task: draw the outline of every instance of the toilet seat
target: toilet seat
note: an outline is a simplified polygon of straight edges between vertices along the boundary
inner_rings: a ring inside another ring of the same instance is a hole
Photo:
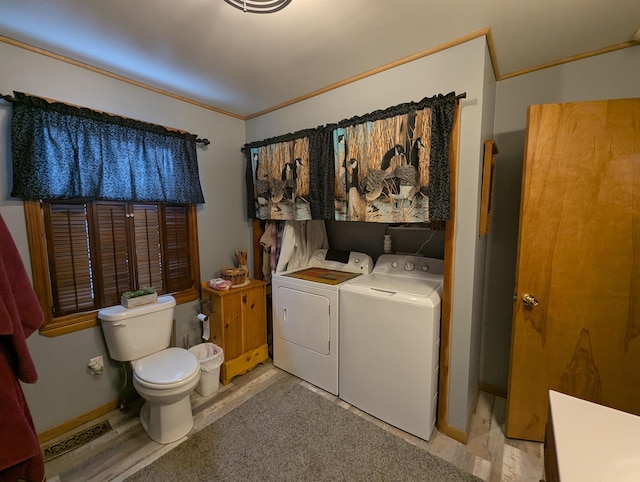
[[[154,389],[170,389],[183,385],[199,375],[199,363],[196,356],[187,350],[175,347],[172,347],[152,354],[132,362],[132,369],[137,382],[142,386]]]

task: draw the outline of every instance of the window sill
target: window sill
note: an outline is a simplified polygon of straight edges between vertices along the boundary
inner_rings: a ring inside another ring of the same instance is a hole
[[[39,331],[41,335],[49,337],[55,337],[83,330],[89,328],[95,327],[101,325],[97,317],[98,310],[93,311],[53,318],[42,327]],[[199,299],[200,295],[199,289],[191,289],[172,294],[175,299],[177,304],[181,304]]]

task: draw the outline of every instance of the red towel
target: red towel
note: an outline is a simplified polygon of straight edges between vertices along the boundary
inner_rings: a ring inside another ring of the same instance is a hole
[[[36,383],[37,373],[25,340],[44,322],[43,313],[14,242],[1,216],[0,217],[0,448],[0,480],[24,480],[38,482],[44,479],[44,467],[36,431],[19,380],[29,383]]]
[[[43,313],[15,244],[2,217],[0,215],[0,335],[9,335],[11,347],[15,352],[17,358],[16,374],[19,379],[27,383],[35,383],[37,379],[37,373],[26,343],[26,338],[41,326],[44,320]]]

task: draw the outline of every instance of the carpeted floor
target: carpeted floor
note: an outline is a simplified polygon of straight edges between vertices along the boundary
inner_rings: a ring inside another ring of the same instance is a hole
[[[212,424],[200,431],[159,459],[130,477],[126,481],[267,481],[339,481],[478,481],[479,479],[409,443],[303,387],[295,380],[289,378],[277,382]]]

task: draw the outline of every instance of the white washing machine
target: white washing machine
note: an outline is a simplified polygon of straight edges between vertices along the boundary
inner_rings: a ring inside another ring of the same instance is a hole
[[[383,255],[378,260],[371,274],[360,277],[342,288],[340,299],[340,342],[339,397],[345,401],[381,420],[425,440],[429,440],[436,423],[438,387],[441,305],[443,277],[443,260],[415,256]]]
[[[272,280],[273,326],[273,359],[274,365],[335,395],[338,395],[339,317],[339,294],[342,287],[363,274],[370,273],[373,267],[373,259],[364,253],[338,251],[319,249],[314,252],[307,267],[296,271],[273,274]]]

